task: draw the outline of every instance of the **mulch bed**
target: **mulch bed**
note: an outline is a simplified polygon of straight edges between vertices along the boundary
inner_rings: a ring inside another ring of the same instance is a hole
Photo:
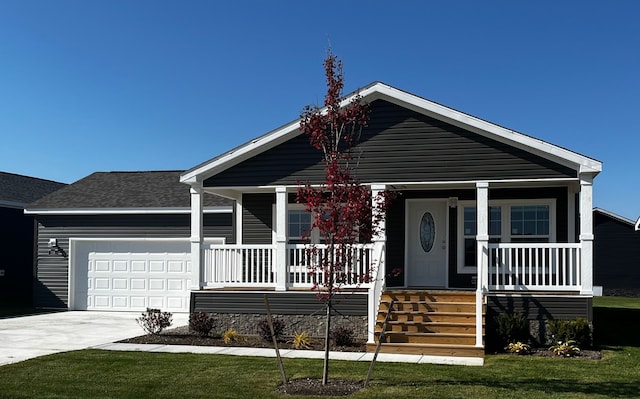
[[[258,336],[244,336],[244,339],[240,342],[225,343],[223,339],[219,336],[213,335],[202,337],[188,333],[188,327],[185,326],[163,331],[160,335],[144,335],[119,341],[121,343],[150,344],[175,345],[210,346],[224,346],[266,348],[274,348],[273,342],[265,340]],[[366,347],[365,342],[357,342],[352,346],[336,346],[332,344],[330,348],[332,351],[353,352],[366,352]],[[324,339],[312,339],[309,350],[324,350]],[[286,338],[277,344],[280,349],[292,349],[292,344]]]
[[[306,378],[307,379],[299,379],[290,381],[286,384],[281,384],[277,389],[278,392],[290,395],[306,395],[329,396],[348,396],[363,389],[363,383],[361,382],[346,380],[329,379],[326,385],[322,385],[322,380]]]

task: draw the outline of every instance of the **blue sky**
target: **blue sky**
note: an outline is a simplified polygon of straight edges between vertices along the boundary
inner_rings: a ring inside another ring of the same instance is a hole
[[[594,205],[633,219],[640,217],[639,128],[636,119],[640,104],[640,1],[394,1],[227,1],[23,1],[1,0],[0,9],[0,170],[70,183],[96,171],[186,169],[297,118],[304,105],[323,101],[324,89],[322,62],[330,40],[334,53],[344,60],[346,93],[378,80],[459,110],[603,161],[605,170],[596,178]]]

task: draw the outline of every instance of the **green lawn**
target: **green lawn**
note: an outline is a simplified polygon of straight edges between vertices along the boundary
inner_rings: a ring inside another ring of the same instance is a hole
[[[602,361],[497,355],[487,356],[485,367],[471,367],[377,363],[371,387],[351,397],[356,398],[552,398],[640,398],[640,345],[637,341],[639,319],[629,320],[638,310],[635,306],[640,300],[627,300],[628,308],[601,306],[599,302],[608,299],[597,298],[594,313],[597,336],[605,348]],[[100,351],[86,350],[48,356],[0,368],[0,398],[219,398],[284,398],[274,390],[281,380],[275,359],[205,355]],[[284,359],[289,378],[320,377],[323,361],[307,359]],[[330,377],[362,380],[366,375],[368,363],[331,361]],[[634,345],[617,346],[617,342]]]

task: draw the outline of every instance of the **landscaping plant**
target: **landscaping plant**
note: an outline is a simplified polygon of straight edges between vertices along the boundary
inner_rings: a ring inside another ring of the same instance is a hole
[[[531,350],[531,348],[528,344],[524,343],[518,341],[518,342],[511,343],[507,346],[507,350],[511,353],[522,355],[529,354]]]
[[[506,312],[498,315],[495,319],[496,325],[501,347],[504,347],[510,343],[528,341],[529,339],[529,324],[527,318],[523,314],[516,312]]]
[[[229,329],[223,333],[223,340],[225,344],[237,343],[242,342],[244,341],[244,337],[234,329]]]
[[[195,312],[190,314],[189,319],[189,331],[198,335],[202,337],[205,337],[209,335],[211,331],[215,328],[216,322],[215,318],[205,312]]]
[[[158,335],[167,327],[171,326],[172,322],[172,313],[168,312],[163,312],[159,309],[147,308],[145,312],[142,313],[140,317],[136,319],[136,320],[146,333],[154,335]]]
[[[267,318],[264,318],[258,322],[258,333],[261,338],[266,341],[271,341],[272,339],[271,330]],[[272,322],[274,333],[276,340],[280,341],[284,332],[285,327],[285,323],[283,320],[273,318]]]
[[[554,352],[556,355],[564,357],[571,357],[579,354],[580,350],[578,346],[575,345],[575,341],[558,341],[557,344],[550,347],[550,350]]]
[[[331,333],[331,338],[335,341],[336,346],[353,346],[355,343],[354,333],[353,329],[345,327],[340,326],[333,329]]]
[[[311,347],[311,339],[308,333],[309,332],[304,331],[299,333],[297,332],[295,333],[292,342],[292,347],[295,349],[310,349]]]
[[[549,320],[547,324],[548,330],[554,342],[563,341],[561,342],[573,341],[580,347],[590,347],[592,342],[591,335],[591,327],[588,321],[582,317],[574,320]]]

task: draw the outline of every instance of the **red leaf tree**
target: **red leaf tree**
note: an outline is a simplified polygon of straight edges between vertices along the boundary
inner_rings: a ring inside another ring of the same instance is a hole
[[[386,190],[373,198],[368,187],[361,184],[356,175],[359,154],[355,146],[359,141],[362,131],[369,123],[370,107],[358,94],[347,104],[341,100],[343,85],[342,63],[330,50],[323,64],[328,86],[323,108],[313,104],[305,107],[301,115],[300,129],[307,135],[312,146],[323,153],[325,180],[319,184],[298,184],[297,201],[306,205],[306,211],[312,214],[311,230],[317,230],[324,243],[323,247],[312,242],[308,247],[308,258],[315,260],[308,266],[313,275],[319,276],[319,280],[313,283],[319,298],[326,306],[325,356],[323,374],[323,384],[327,383],[328,376],[332,305],[335,294],[346,284],[355,285],[371,281],[373,270],[357,270],[352,267],[359,252],[354,245],[359,242],[369,242],[378,230],[392,196]]]

